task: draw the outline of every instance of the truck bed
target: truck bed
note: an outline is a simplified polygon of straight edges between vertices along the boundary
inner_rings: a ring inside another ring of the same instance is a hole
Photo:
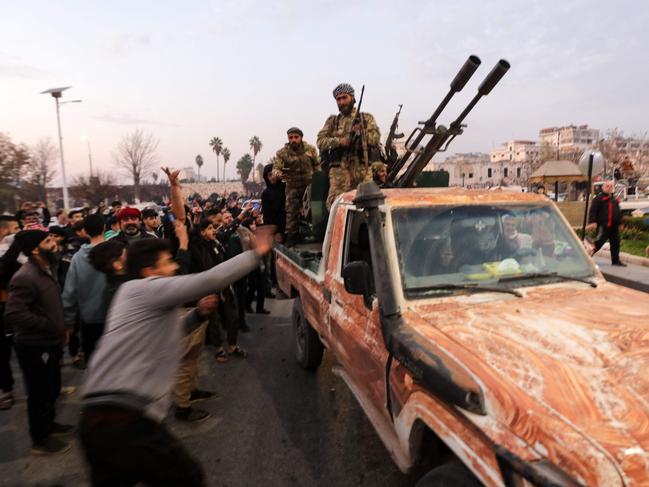
[[[322,256],[322,243],[314,242],[316,243],[307,243],[295,245],[294,247],[288,247],[282,244],[276,244],[275,247],[277,251],[281,253],[300,267],[317,274]]]

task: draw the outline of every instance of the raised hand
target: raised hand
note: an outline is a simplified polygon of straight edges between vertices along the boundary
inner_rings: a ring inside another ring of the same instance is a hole
[[[269,252],[272,248],[274,240],[274,235],[276,231],[276,226],[270,225],[260,227],[255,231],[251,239],[251,248],[260,256],[262,256]]]
[[[180,186],[179,179],[180,170],[172,170],[168,167],[161,167],[162,171],[167,175],[169,182],[171,186]]]

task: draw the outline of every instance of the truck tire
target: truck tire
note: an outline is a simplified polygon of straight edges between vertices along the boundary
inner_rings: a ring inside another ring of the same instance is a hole
[[[296,358],[301,367],[308,370],[317,368],[321,364],[323,355],[324,348],[317,333],[308,322],[305,317],[300,298],[298,296],[293,303],[292,319],[295,341],[295,350]]]
[[[479,487],[483,484],[471,473],[469,469],[459,462],[455,462],[442,465],[433,469],[424,476],[417,482],[416,487]]]

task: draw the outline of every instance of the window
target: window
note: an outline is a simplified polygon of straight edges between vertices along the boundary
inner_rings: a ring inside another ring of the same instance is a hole
[[[342,269],[347,263],[355,261],[363,261],[367,262],[371,271],[372,267],[371,256],[367,223],[363,212],[359,211],[348,211],[345,239],[345,245],[342,262]]]
[[[489,168],[487,170],[487,177],[490,178],[492,177],[492,170],[493,169]]]
[[[552,274],[563,274],[573,277],[593,277],[595,270],[574,235],[555,208],[541,204],[528,205],[497,205],[431,206],[393,209],[392,214],[403,288],[408,298],[429,298],[458,292],[443,286],[487,285],[507,288],[548,284],[559,279]],[[508,284],[505,276],[516,276],[516,280]],[[538,275],[547,273],[547,278]]]
[[[473,177],[473,173],[469,173],[469,179],[472,179]]]
[[[504,177],[508,177],[508,168],[504,168],[503,172],[504,176]]]
[[[519,178],[521,177],[521,169],[519,166],[516,171],[518,179]]]

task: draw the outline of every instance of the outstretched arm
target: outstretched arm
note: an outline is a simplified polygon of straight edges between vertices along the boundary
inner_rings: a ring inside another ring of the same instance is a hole
[[[184,223],[186,218],[185,212],[179,179],[180,170],[171,171],[171,169],[167,167],[162,167],[163,172],[167,175],[171,189],[171,205],[173,213],[176,219]]]
[[[147,284],[144,299],[160,307],[171,307],[193,301],[226,287],[242,278],[258,267],[260,257],[267,253],[272,247],[273,238],[272,234],[273,228],[262,227],[256,232],[256,236],[253,240],[253,251],[247,251],[204,272],[183,276],[151,279]]]

